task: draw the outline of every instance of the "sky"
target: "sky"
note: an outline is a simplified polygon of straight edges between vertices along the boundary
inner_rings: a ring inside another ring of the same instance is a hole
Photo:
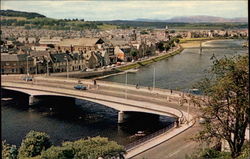
[[[216,16],[228,18],[243,17],[248,17],[248,0],[232,0],[234,1],[224,0],[219,1],[213,0],[196,0],[192,1],[176,0],[147,1],[139,0],[135,1],[131,0],[125,0],[119,1],[115,0],[111,1],[93,0],[88,1],[84,0],[73,1],[69,0],[59,1],[50,1],[38,0],[34,1],[28,0],[24,1],[20,0],[16,1],[12,0],[1,0],[1,9],[9,9],[22,11],[35,12],[39,13],[51,18],[56,18],[60,19],[67,18],[75,18],[88,20],[92,21],[97,20],[131,20],[140,18],[153,19],[169,19],[173,17],[180,16],[192,16],[199,15]]]

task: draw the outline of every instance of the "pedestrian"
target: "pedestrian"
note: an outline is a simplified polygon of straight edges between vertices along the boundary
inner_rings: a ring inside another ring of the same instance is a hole
[[[136,85],[136,89],[138,89],[139,85],[137,83]]]
[[[173,90],[172,92],[172,89],[170,91],[172,95]]]
[[[180,127],[179,126],[179,119],[177,117],[176,124],[176,128]]]
[[[95,79],[94,81],[94,85],[98,84],[97,83]]]

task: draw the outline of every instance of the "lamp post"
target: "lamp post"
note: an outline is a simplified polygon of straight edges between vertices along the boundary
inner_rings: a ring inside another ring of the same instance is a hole
[[[189,99],[187,111],[188,114],[187,119],[188,124],[189,123],[189,119],[190,107],[190,103],[191,105],[190,101]],[[190,90],[188,90],[188,94],[190,94]]]
[[[67,56],[64,56],[65,60],[66,60],[67,68],[66,67],[67,71],[67,78],[68,80],[69,76],[68,70],[69,72],[68,67],[68,61]]]
[[[126,85],[125,94],[125,99],[127,99],[127,83],[128,79],[127,74],[127,70],[126,72],[125,85]]]
[[[153,79],[153,92],[155,88],[155,68],[154,66]]]
[[[31,56],[27,56],[26,59],[27,69],[26,67],[27,71],[27,77],[29,74],[29,69],[28,58]]]
[[[47,58],[47,76],[49,76],[49,65],[48,67],[49,60]]]

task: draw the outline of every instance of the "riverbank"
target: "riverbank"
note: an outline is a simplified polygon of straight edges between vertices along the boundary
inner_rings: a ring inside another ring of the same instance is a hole
[[[135,63],[131,63],[124,66],[121,66],[117,68],[116,67],[117,73],[115,73],[103,76],[96,77],[95,79],[101,79],[120,74],[124,74],[126,70],[128,70],[142,67],[143,66],[147,66],[145,65],[151,64],[155,62],[157,62],[161,60],[166,59],[177,54],[181,53],[183,50],[182,46],[179,45],[176,49],[168,53],[162,53],[158,55],[150,57],[151,58],[141,61],[139,61]]]
[[[180,53],[181,51],[182,53],[183,48],[180,46],[178,46],[177,49],[171,52],[157,55],[145,60],[136,62],[136,63],[129,64],[124,66],[122,66],[118,68],[117,69],[121,71],[123,71],[135,68],[139,68],[139,67],[143,66],[159,61],[175,55]]]

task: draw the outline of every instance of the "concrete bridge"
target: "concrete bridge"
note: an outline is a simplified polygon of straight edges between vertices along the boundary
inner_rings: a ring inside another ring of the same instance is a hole
[[[100,104],[118,111],[118,123],[122,123],[125,122],[126,116],[132,112],[147,113],[157,115],[169,116],[180,119],[180,127],[171,129],[142,143],[138,144],[127,150],[126,158],[131,158],[147,150],[173,138],[177,138],[178,141],[182,141],[184,137],[179,137],[178,134],[183,133],[185,134],[185,130],[196,132],[196,128],[192,127],[195,122],[194,117],[197,112],[196,108],[191,106],[189,111],[190,101],[182,106],[181,107],[179,101],[184,97],[180,92],[174,91],[170,93],[170,90],[163,90],[159,89],[149,90],[145,88],[136,89],[135,86],[126,86],[121,84],[117,84],[98,81],[98,85],[97,88],[93,87],[93,81],[87,80],[82,81],[86,86],[87,84],[90,88],[85,91],[73,89],[74,85],[78,83],[78,79],[52,78],[41,77],[35,76],[32,81],[25,82],[20,75],[2,75],[2,88],[25,93],[29,95],[29,104],[35,103],[40,97],[49,96],[70,97],[89,101]],[[124,93],[129,92],[129,94],[125,99]],[[169,149],[170,152],[175,151],[174,147],[173,149]]]
[[[118,123],[123,123],[127,112],[138,112],[147,113],[172,117],[182,119],[182,120],[186,119],[187,113],[180,110],[169,107],[165,105],[161,105],[153,103],[146,102],[129,99],[120,98],[112,96],[92,93],[90,92],[79,90],[74,90],[72,86],[71,89],[66,88],[58,88],[56,84],[51,82],[49,86],[45,86],[37,84],[36,85],[28,82],[24,83],[19,83],[8,81],[2,80],[2,88],[6,89],[25,93],[29,95],[29,104],[31,105],[39,100],[39,96],[55,96],[70,97],[84,100],[89,101],[103,105],[114,109],[118,111]]]

